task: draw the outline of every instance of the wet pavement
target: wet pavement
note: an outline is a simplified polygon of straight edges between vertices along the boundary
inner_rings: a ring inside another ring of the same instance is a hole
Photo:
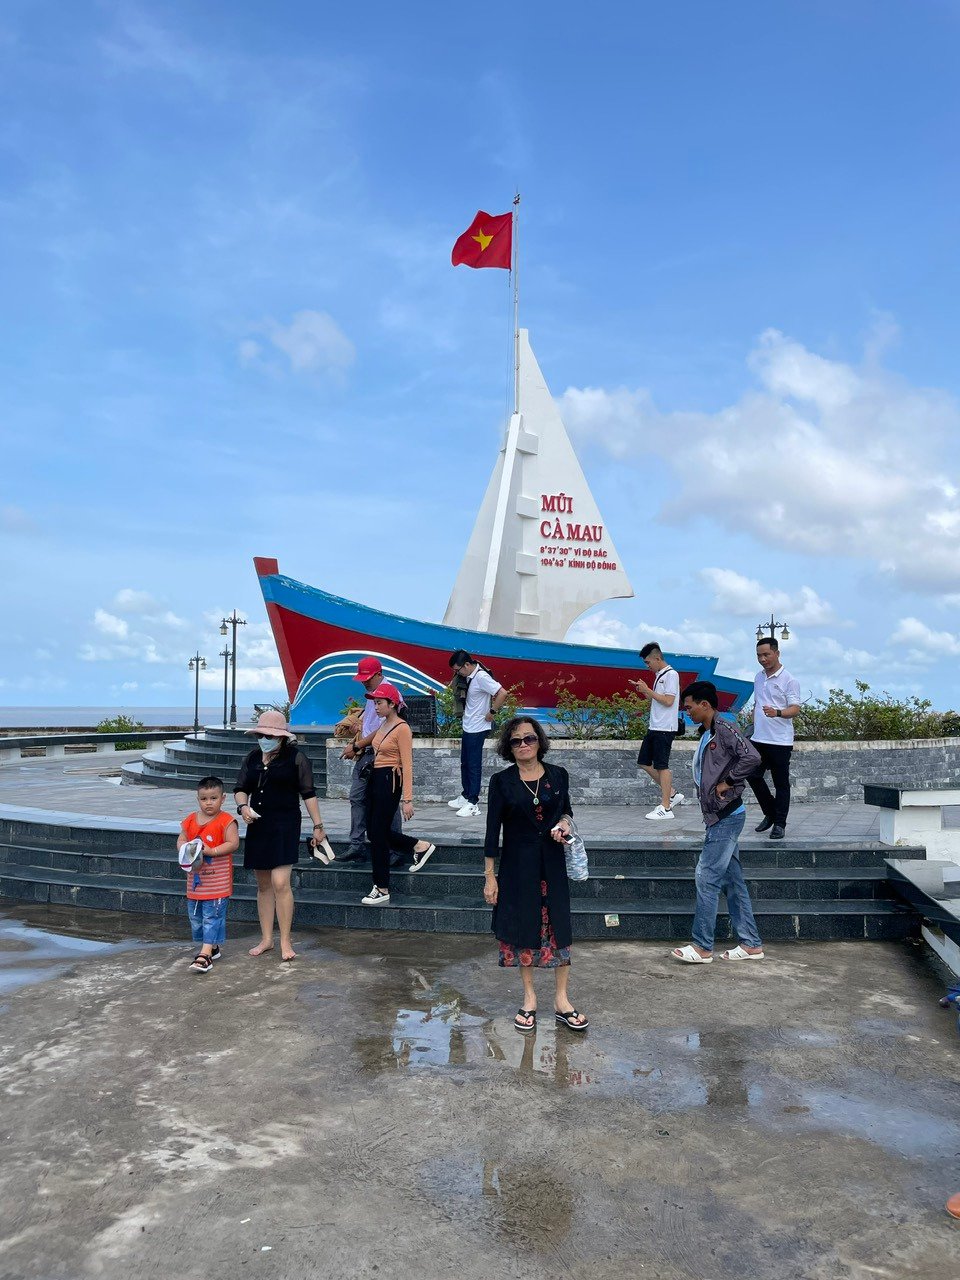
[[[534,1038],[514,1032],[518,978],[498,968],[488,939],[323,931],[295,936],[300,958],[286,967],[273,954],[253,961],[237,929],[209,976],[187,971],[192,949],[175,922],[8,904],[0,911],[0,1016],[3,1166],[0,1172],[0,1278],[263,1275],[277,1278],[411,1276],[447,1278],[750,1280],[932,1280],[960,1275],[960,1225],[944,1215],[944,1200],[960,1187],[959,1045],[953,1016],[938,1007],[944,976],[923,946],[870,943],[797,944],[774,950],[763,964],[687,968],[672,963],[663,944],[594,943],[575,946],[571,994],[592,1025],[579,1037],[550,1021],[550,976],[540,975],[541,1026]]]
[[[135,752],[105,758],[83,757],[54,761],[40,759],[0,766],[0,817],[58,821],[74,824],[85,820],[96,824],[156,831],[176,831],[178,822],[192,806],[193,791],[117,784],[122,763],[143,753]],[[698,806],[691,802],[677,809],[674,820],[651,822],[644,817],[660,800],[651,782],[648,803],[641,806],[613,805],[582,805],[575,810],[578,824],[586,840],[630,839],[679,841],[702,838],[703,826]],[[859,804],[793,804],[787,829],[790,839],[840,841],[879,839],[879,809]],[[435,839],[481,838],[485,818],[461,819],[444,803],[419,803],[409,829]],[[351,823],[348,801],[320,798],[321,812],[335,845],[345,844]],[[755,836],[752,827],[762,814],[747,793],[748,820],[744,843],[768,842],[769,836]]]

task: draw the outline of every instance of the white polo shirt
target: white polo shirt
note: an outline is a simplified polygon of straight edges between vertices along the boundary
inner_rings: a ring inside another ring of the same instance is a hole
[[[756,675],[754,685],[754,724],[752,736],[754,741],[777,745],[792,745],[794,741],[794,719],[766,716],[761,708],[765,705],[781,709],[791,705],[801,705],[801,695],[799,683],[781,666],[777,671],[769,676],[761,669]]]
[[[464,733],[488,732],[490,725],[485,716],[490,712],[492,698],[500,691],[501,687],[488,672],[478,665],[468,680],[464,713],[462,723]]]
[[[674,701],[669,707],[652,698],[650,699],[649,730],[656,731],[677,732],[679,723],[679,675],[672,667],[665,667],[657,673],[652,686],[652,692],[673,695]]]

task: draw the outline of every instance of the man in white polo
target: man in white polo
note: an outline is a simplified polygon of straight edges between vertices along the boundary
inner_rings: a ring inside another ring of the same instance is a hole
[[[794,717],[800,712],[800,685],[782,666],[777,639],[764,637],[757,641],[757,659],[762,669],[755,676],[752,743],[761,757],[761,765],[747,780],[765,816],[754,830],[761,833],[770,830],[770,839],[783,840],[790,801],[790,778],[789,771],[794,739]],[[764,776],[770,770],[774,793],[770,791]]]
[[[455,698],[459,690],[463,696],[461,751],[461,795],[455,800],[448,802],[449,807],[457,809],[457,817],[475,817],[480,815],[479,800],[481,790],[483,745],[496,714],[507,698],[507,692],[472,655],[461,649],[450,655],[449,664],[454,674],[453,679]]]
[[[655,677],[651,688],[639,680],[630,682],[641,696],[650,702],[648,731],[643,740],[637,760],[638,764],[661,789],[661,803],[645,817],[654,821],[674,819],[673,808],[684,802],[684,796],[673,789],[669,763],[672,746],[679,727],[680,690],[678,673],[665,660],[658,644],[650,642],[640,650],[640,657]]]

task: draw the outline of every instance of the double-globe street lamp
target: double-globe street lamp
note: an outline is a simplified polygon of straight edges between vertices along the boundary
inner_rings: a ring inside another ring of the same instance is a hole
[[[200,672],[206,668],[206,659],[200,655],[199,651],[189,660],[188,669],[195,673],[195,694],[194,723],[193,727],[194,735],[198,735],[200,730],[199,719],[199,680]]]
[[[757,627],[756,635],[758,642],[764,638],[775,639],[775,633],[777,628],[782,628],[780,635],[780,640],[787,641],[790,639],[790,632],[787,624],[783,622],[775,621],[773,613],[768,622],[760,623]]]
[[[230,617],[221,619],[220,634],[225,637],[228,633],[228,627],[232,627],[231,663],[232,667],[231,693],[230,726],[236,728],[237,720],[236,695],[237,630],[237,626],[246,625],[246,621],[238,616],[235,608]]]
[[[224,659],[223,711],[223,727],[228,728],[228,674],[232,659],[230,648],[226,644],[224,650],[220,651],[219,656]]]

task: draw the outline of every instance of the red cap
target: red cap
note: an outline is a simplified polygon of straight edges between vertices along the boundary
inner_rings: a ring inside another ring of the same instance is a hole
[[[371,693],[366,693],[366,698],[372,700],[380,698],[390,700],[395,706],[399,707],[402,703],[402,699],[400,694],[396,687],[388,682],[383,682]]]
[[[358,682],[365,683],[375,676],[379,676],[383,673],[380,661],[374,657],[364,657],[359,660],[357,673],[354,679]]]

